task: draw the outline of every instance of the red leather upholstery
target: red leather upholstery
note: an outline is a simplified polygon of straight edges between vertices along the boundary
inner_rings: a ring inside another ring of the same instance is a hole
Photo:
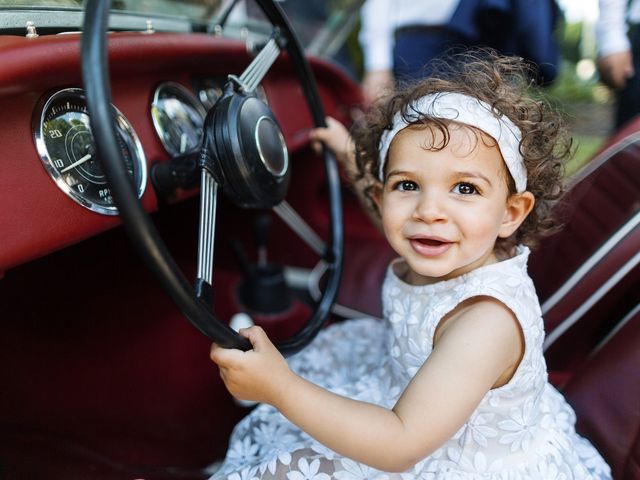
[[[574,184],[559,207],[564,226],[560,232],[544,240],[531,257],[529,268],[543,306],[548,345],[546,356],[550,370],[570,372],[580,365],[593,348],[613,327],[612,321],[619,318],[640,300],[640,265],[638,255],[640,248],[640,119],[625,138],[635,140],[621,149],[607,148],[576,176]]]
[[[337,303],[367,315],[382,317],[381,293],[382,284],[389,262],[398,255],[391,248],[385,238],[363,211],[359,201],[350,189],[345,188],[343,200],[344,224],[345,228],[344,261],[341,285],[338,295]]]
[[[390,261],[397,256],[383,239],[375,239],[378,241],[351,241],[345,244],[345,259],[342,280],[337,303],[375,317],[382,317],[381,288],[386,271]]]
[[[596,165],[586,167],[586,171],[577,176],[572,187],[561,204],[557,208],[564,225],[561,231],[554,236],[544,239],[540,246],[531,259],[530,272],[535,281],[541,302],[546,300],[608,239],[636,213],[640,210],[640,141],[600,163],[595,159]]]
[[[599,350],[590,358],[564,389],[565,395],[576,411],[578,419],[578,430],[589,439],[605,458],[612,468],[614,478],[618,480],[637,480],[640,476],[640,308],[636,308],[634,312],[622,328]]]

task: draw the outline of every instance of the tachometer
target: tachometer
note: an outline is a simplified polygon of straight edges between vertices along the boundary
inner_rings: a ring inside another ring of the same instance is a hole
[[[60,90],[48,98],[42,107],[42,111],[35,118],[34,136],[38,152],[45,167],[58,186],[71,198],[88,209],[103,214],[114,215],[118,213],[113,201],[111,191],[99,160],[96,155],[95,145],[90,128],[90,122],[83,90],[74,88]],[[117,127],[117,139],[125,165],[140,198],[143,194],[146,183],[146,160],[138,138],[128,120],[113,106]]]
[[[187,153],[191,153],[199,148],[203,137],[203,126],[205,115],[204,107],[193,94],[180,84],[172,82],[165,82],[158,86],[155,92],[151,110],[153,123],[157,133],[163,145],[169,154],[174,157]]]

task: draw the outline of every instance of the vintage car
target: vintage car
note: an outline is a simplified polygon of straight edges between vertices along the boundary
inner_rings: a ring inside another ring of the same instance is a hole
[[[230,328],[250,319],[263,326],[285,354],[302,349],[327,321],[344,321],[365,315],[380,316],[379,284],[392,253],[362,212],[330,153],[317,154],[309,144],[309,131],[329,114],[348,124],[362,97],[357,82],[334,60],[361,2],[196,0],[106,1],[56,0],[32,2],[2,2],[0,10],[0,168],[0,479],[207,479],[224,456],[232,426],[250,410],[229,396],[208,356],[211,342],[244,348],[247,344]],[[551,380],[563,389],[578,413],[580,430],[602,451],[618,479],[640,479],[640,226],[640,120],[616,133],[601,152],[573,178],[563,206],[565,230],[543,242],[529,265],[542,302],[547,330],[546,351]]]

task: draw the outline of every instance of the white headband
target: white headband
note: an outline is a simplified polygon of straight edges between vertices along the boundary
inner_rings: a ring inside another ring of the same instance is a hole
[[[380,161],[379,172],[379,179],[384,182],[384,169],[387,155],[391,142],[398,132],[425,117],[429,117],[452,120],[478,128],[492,137],[497,143],[508,170],[514,180],[517,192],[521,193],[526,190],[527,182],[527,174],[523,159],[519,149],[521,138],[521,133],[517,126],[508,118],[492,109],[490,105],[473,97],[458,93],[449,92],[426,95],[411,103],[407,108],[406,121],[400,111],[395,114],[392,129],[384,132],[381,137],[379,157]]]

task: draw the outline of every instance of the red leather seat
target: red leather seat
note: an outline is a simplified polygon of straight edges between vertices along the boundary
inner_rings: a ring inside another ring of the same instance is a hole
[[[381,287],[387,267],[390,261],[397,256],[388,244],[384,236],[364,213],[361,206],[353,193],[346,189],[343,201],[345,231],[344,256],[344,261],[341,284],[337,300],[337,304],[353,311],[333,310],[340,316],[348,318],[359,318],[365,316],[382,317],[381,292]]]
[[[541,301],[547,335],[545,352],[549,369],[562,372],[565,379],[581,364],[592,349],[613,327],[615,321],[640,301],[640,119],[618,136],[577,175],[562,203],[558,207],[564,226],[560,232],[543,240],[539,248],[532,254],[529,269]]]
[[[580,433],[586,436],[602,454],[612,468],[613,476],[616,480],[636,480],[640,478],[640,304],[624,318],[621,326],[586,362],[567,385],[564,390],[565,395],[576,411],[578,419],[577,427]]]

